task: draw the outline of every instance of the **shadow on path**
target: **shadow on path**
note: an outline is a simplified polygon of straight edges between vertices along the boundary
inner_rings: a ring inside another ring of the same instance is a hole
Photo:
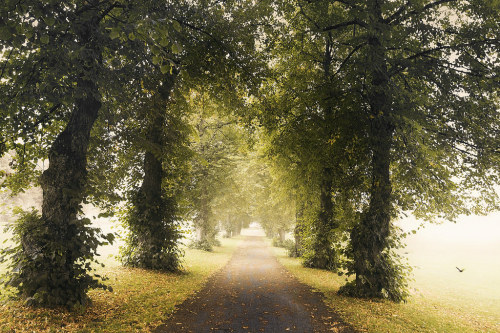
[[[241,244],[227,265],[210,279],[204,288],[179,306],[177,311],[162,325],[155,329],[155,333],[168,332],[193,332],[198,333],[213,332],[356,332],[337,317],[339,316],[324,304],[321,294],[313,292],[311,288],[301,283],[290,275],[270,252],[262,237],[248,236]]]

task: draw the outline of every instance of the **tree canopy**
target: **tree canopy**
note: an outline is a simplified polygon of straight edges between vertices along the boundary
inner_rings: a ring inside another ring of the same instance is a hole
[[[304,265],[330,270],[353,277],[340,291],[351,296],[385,298],[402,302],[406,297],[406,268],[394,250],[402,246],[405,235],[394,222],[408,212],[425,221],[452,220],[463,214],[482,214],[500,208],[495,185],[499,183],[500,141],[499,85],[500,3],[492,0],[407,0],[181,1],[60,1],[4,1],[0,6],[0,153],[13,152],[12,172],[2,171],[2,185],[15,193],[34,185],[43,188],[42,211],[23,212],[13,227],[18,246],[3,251],[4,257],[12,259],[7,281],[32,305],[71,306],[86,303],[88,288],[106,287],[90,270],[98,246],[113,240],[113,235],[101,235],[82,214],[81,203],[90,202],[113,214],[118,212],[128,234],[122,253],[123,264],[150,269],[174,271],[181,269],[181,225],[192,224],[197,231],[196,246],[210,251],[220,230],[231,237],[252,221],[259,222],[270,237],[279,237],[282,243],[287,232],[294,231],[295,255],[303,255]]]

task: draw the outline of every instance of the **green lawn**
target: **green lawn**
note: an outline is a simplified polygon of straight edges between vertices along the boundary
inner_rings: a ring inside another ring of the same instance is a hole
[[[224,266],[228,261],[242,238],[222,239],[222,247],[216,247],[213,252],[207,252],[187,249],[184,264],[185,274],[166,274],[139,269],[123,268],[111,257],[103,255],[103,261],[108,265],[99,272],[109,277],[108,283],[114,288],[113,292],[94,290],[90,291],[90,295],[93,305],[79,311],[69,312],[62,310],[32,309],[23,306],[16,302],[11,302],[0,305],[0,332],[146,332],[162,323],[174,310],[176,305],[182,303],[185,299],[203,286],[208,277]]]
[[[359,330],[371,332],[483,332],[500,332],[500,304],[498,300],[499,286],[495,283],[484,285],[474,283],[474,278],[464,278],[467,276],[451,269],[448,275],[433,275],[432,265],[416,269],[413,295],[406,304],[396,304],[385,301],[374,301],[343,297],[336,294],[340,286],[344,284],[345,279],[327,271],[302,267],[299,259],[287,257],[284,249],[274,248],[279,261],[294,275],[301,281],[324,293],[326,297],[325,302],[339,313],[346,321]],[[496,270],[487,273],[496,277]]]

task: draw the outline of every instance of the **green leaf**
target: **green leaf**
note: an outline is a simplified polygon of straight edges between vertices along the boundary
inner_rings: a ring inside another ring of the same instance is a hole
[[[120,30],[117,28],[113,28],[110,33],[110,38],[114,40],[115,39],[119,37],[120,35]]]
[[[166,74],[170,72],[171,68],[172,67],[168,64],[165,64],[161,66],[160,69],[162,73],[162,74]]]
[[[9,40],[13,36],[10,30],[7,26],[2,26],[4,27],[0,27],[0,40]]]
[[[49,26],[53,26],[55,23],[55,18],[51,17],[46,17],[44,20],[47,25]]]
[[[134,39],[135,41],[135,34],[132,32],[128,34],[128,38],[133,41]]]
[[[158,56],[154,56],[152,59],[153,64],[158,65],[161,61],[161,57]]]
[[[112,212],[103,212],[105,213],[100,213],[98,214],[98,218],[106,218],[113,217],[114,215],[114,213]]]
[[[172,45],[172,51],[174,54],[178,54],[182,52],[182,48],[179,44],[175,43],[173,44]]]
[[[40,41],[44,44],[48,44],[49,42],[49,37],[48,35],[44,35],[40,37]]]
[[[172,22],[174,29],[178,32],[179,32],[183,29],[182,28],[179,22],[175,20]]]
[[[159,44],[163,47],[167,47],[168,46],[170,41],[169,40],[168,38],[162,38],[159,40]]]

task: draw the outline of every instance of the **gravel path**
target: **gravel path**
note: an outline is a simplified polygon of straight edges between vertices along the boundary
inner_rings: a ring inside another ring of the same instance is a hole
[[[228,264],[218,273],[211,278],[203,289],[180,305],[177,310],[165,323],[153,331],[157,333],[164,332],[193,332],[197,333],[214,332],[355,332],[338,318],[338,316],[324,304],[321,294],[313,292],[311,288],[299,282],[279,264],[264,241],[263,237],[248,236],[236,251]]]

